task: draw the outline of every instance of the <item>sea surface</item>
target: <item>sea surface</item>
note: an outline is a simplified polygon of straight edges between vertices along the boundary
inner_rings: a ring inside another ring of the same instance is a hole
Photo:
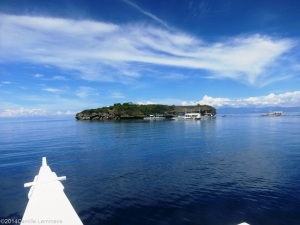
[[[254,225],[300,225],[300,113],[279,117],[262,117],[256,114],[229,115],[198,121],[147,121],[141,120],[117,122],[104,122],[76,121],[73,117],[39,118],[0,118],[0,218],[21,219],[28,201],[28,188],[23,187],[23,183],[32,181],[39,171],[43,155],[47,157],[48,165],[60,176],[67,176],[67,180],[62,182],[65,188],[65,192],[85,225],[170,225],[190,225],[194,224],[205,225],[233,225],[244,222]]]

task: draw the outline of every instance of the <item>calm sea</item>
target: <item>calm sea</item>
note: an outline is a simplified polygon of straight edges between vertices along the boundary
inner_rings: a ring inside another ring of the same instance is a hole
[[[233,225],[244,221],[254,225],[289,225],[300,224],[300,118],[299,114],[277,117],[261,117],[255,114],[220,117],[199,121],[162,121],[152,122],[140,120],[121,122],[101,122],[77,121],[73,118],[44,118],[0,119],[0,218],[22,218],[28,200],[27,196],[29,189],[23,187],[24,182],[30,182],[38,172],[43,155],[47,157],[48,165],[60,176],[67,175],[67,180],[63,182],[65,192],[85,225],[107,224],[138,225],[177,225],[181,224],[190,225],[194,224],[205,225]]]

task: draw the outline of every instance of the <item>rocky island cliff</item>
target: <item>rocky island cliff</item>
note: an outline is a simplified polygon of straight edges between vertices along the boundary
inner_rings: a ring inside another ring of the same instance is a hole
[[[75,116],[77,120],[97,120],[102,121],[111,120],[134,119],[141,119],[150,115],[158,115],[170,118],[174,117],[187,112],[199,112],[203,115],[215,115],[217,110],[213,107],[208,105],[184,106],[166,105],[156,104],[142,105],[130,103],[117,103],[112,106],[105,107],[94,109],[88,109],[78,113]]]

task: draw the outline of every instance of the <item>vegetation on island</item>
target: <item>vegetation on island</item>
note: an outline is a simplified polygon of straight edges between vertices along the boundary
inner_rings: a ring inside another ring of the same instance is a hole
[[[127,102],[122,104],[121,103],[117,103],[112,106],[98,108],[96,109],[86,109],[81,112],[76,114],[76,119],[81,120],[112,120],[127,119],[134,118],[132,119],[142,118],[151,115],[158,115],[170,117],[176,116],[183,113],[190,112],[199,112],[203,115],[207,114],[214,115],[216,114],[216,110],[212,107],[207,105],[185,106],[166,105],[158,104],[149,104],[145,105],[130,103],[132,102]]]

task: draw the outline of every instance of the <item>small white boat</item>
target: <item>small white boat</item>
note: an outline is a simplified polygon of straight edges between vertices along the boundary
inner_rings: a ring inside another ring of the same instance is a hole
[[[179,120],[200,120],[201,118],[201,114],[199,113],[186,113],[182,116],[175,117],[172,119]]]
[[[24,187],[31,187],[28,196],[29,200],[22,219],[21,225],[35,224],[40,224],[55,225],[59,224],[70,225],[83,225],[83,224],[70,202],[63,190],[64,188],[60,181],[66,179],[66,176],[58,177],[55,172],[52,172],[50,168],[47,164],[46,158],[43,156],[42,162],[42,166],[40,167],[39,174],[35,177],[33,182],[27,183],[24,184]]]
[[[162,116],[158,116],[154,115],[156,116],[152,115],[147,116],[149,117],[144,117],[144,120],[162,120],[166,118]]]

